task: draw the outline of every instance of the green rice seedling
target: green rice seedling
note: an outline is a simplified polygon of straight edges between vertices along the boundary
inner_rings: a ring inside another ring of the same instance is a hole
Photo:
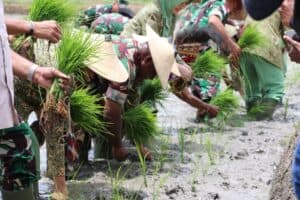
[[[29,13],[29,19],[33,21],[56,20],[59,24],[64,24],[64,23],[69,21],[76,16],[76,14],[78,10],[75,3],[71,0],[33,0]]]
[[[194,75],[197,77],[206,78],[211,75],[213,74],[214,75],[221,76],[221,73],[224,68],[226,64],[226,60],[218,55],[212,50],[208,50],[203,54],[199,55],[196,60],[192,65]]]
[[[88,34],[83,31],[76,31],[66,30],[63,34],[61,42],[56,50],[57,64],[58,69],[66,74],[70,74],[75,73],[80,71],[86,67],[85,63],[92,58],[96,57],[97,50],[102,42],[98,42],[93,39],[91,34]]]
[[[151,109],[148,105],[144,104],[141,104],[137,106],[132,108],[131,108],[124,112],[123,116],[124,128],[126,135],[126,137],[130,140],[135,142],[140,145],[141,144],[150,144],[153,140],[155,137],[159,135],[159,132],[157,124],[157,120]]]
[[[234,95],[233,90],[229,89],[219,93],[216,97],[214,97],[210,103],[211,104],[219,107],[220,111],[220,115],[224,116],[228,116],[228,115],[233,113],[239,106],[239,99]]]
[[[159,196],[160,198],[159,192],[162,187],[163,189],[163,187],[170,176],[170,175],[168,172],[167,174],[163,176],[159,176],[158,174],[156,175],[158,179],[158,184],[156,184],[157,180],[153,185],[153,195],[152,199],[154,200],[158,200],[160,199]]]
[[[160,151],[158,156],[159,166],[160,169],[163,169],[165,162],[168,160],[166,156],[169,144],[169,140],[170,142],[169,138],[163,137],[162,136],[160,140],[161,142],[160,147]]]
[[[288,113],[289,99],[286,99],[284,106],[284,120],[287,120]]]
[[[88,88],[84,89],[79,89],[73,92],[70,99],[70,107],[71,117],[74,123],[78,125],[85,131],[91,133],[96,133],[100,132],[105,129],[104,126],[105,126],[103,121],[102,121],[99,116],[103,113],[103,108],[99,103],[100,99],[102,98],[98,95],[92,95]]]
[[[180,153],[180,157],[181,163],[184,163],[184,159],[185,145],[185,137],[184,130],[182,129],[179,130],[178,139]]]
[[[91,36],[91,34],[84,33],[83,31],[76,31],[66,30],[63,34],[61,42],[56,49],[57,68],[64,73],[68,75],[74,75],[74,74],[78,75],[82,74],[81,71],[86,67],[85,63],[91,59],[97,56],[96,52],[102,42],[95,41]],[[57,81],[56,81],[50,92],[54,93],[57,99],[62,95],[60,90],[57,86]],[[81,79],[79,78],[75,77],[77,79]]]
[[[146,156],[147,155],[143,156],[140,149],[140,145],[136,142],[135,142],[138,155],[140,165],[143,176],[144,184],[146,188],[148,187],[147,174]]]
[[[141,98],[141,102],[148,102],[152,105],[158,104],[162,105],[162,101],[166,99],[167,95],[165,91],[163,89],[159,80],[160,79],[156,79],[152,80],[145,80],[141,86],[139,87],[139,91]]]
[[[253,106],[248,112],[247,114],[251,121],[251,119],[256,119],[256,116],[260,115],[260,114],[265,112],[265,110],[267,107],[261,104],[260,104]]]
[[[207,153],[209,159],[210,165],[215,165],[215,155],[216,157],[214,150],[213,145],[210,138],[207,136],[205,140],[204,146]]]
[[[262,33],[258,31],[257,27],[254,25],[248,25],[245,29],[243,33],[238,42],[238,44],[243,51],[245,51],[253,49],[259,47],[263,47],[265,44],[265,37]]]

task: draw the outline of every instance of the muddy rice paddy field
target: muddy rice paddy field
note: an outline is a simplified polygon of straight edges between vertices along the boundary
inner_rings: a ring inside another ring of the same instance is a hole
[[[291,136],[296,132],[296,128],[300,121],[300,66],[289,63],[286,79],[286,94],[282,105],[277,111],[273,120],[256,122],[247,120],[244,106],[241,99],[241,109],[225,124],[215,121],[211,121],[205,124],[196,124],[192,121],[197,111],[170,94],[159,110],[158,117],[163,134],[160,138],[157,138],[152,147],[155,158],[154,162],[143,165],[135,158],[121,163],[114,160],[93,159],[93,150],[91,150],[89,164],[80,166],[72,175],[73,180],[67,181],[70,194],[70,199],[75,200],[118,199],[157,200],[173,199],[180,200],[188,199],[193,200],[266,200],[270,198],[270,192],[274,177],[276,168],[281,158],[285,156],[284,151],[287,146]],[[52,189],[52,182],[44,176],[40,182],[40,193],[42,199],[48,199]],[[46,150],[44,145],[41,150],[41,168],[44,175],[46,169]],[[133,153],[135,148],[128,143]],[[11,15],[15,17],[23,17],[19,15]]]
[[[195,110],[171,95],[164,103],[159,113],[159,122],[164,133],[153,145],[155,161],[147,164],[143,169],[140,162],[131,160],[121,163],[114,160],[93,160],[93,155],[91,151],[89,165],[81,166],[80,170],[74,174],[74,180],[68,182],[71,199],[77,200],[108,199],[155,199],[160,200],[169,199],[214,200],[218,199],[227,200],[267,200],[270,196],[270,191],[276,168],[282,156],[291,136],[295,133],[296,127],[300,120],[300,66],[291,64],[287,76],[285,105],[278,109],[273,120],[257,122],[247,121],[242,107],[238,113],[223,126],[216,122],[210,122],[210,124],[194,124],[192,120],[195,114]],[[42,197],[47,198],[51,189],[52,184],[50,180],[43,177],[40,183]],[[42,148],[42,172],[46,167],[46,158],[45,148]]]

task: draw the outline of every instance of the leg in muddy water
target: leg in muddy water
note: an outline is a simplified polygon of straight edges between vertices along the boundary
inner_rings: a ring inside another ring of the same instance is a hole
[[[84,137],[82,141],[82,145],[79,150],[78,148],[79,156],[79,163],[88,163],[88,154],[91,147],[91,139],[92,139],[90,134],[86,133],[82,133],[84,134],[83,138]],[[78,138],[76,135],[77,142],[78,140]],[[81,139],[79,140],[80,142],[81,140]]]
[[[97,159],[103,158],[106,159],[112,159],[112,147],[108,141],[108,140],[102,137],[96,137],[94,141],[94,158]]]
[[[45,134],[47,149],[47,176],[53,179],[55,188],[55,193],[60,193],[60,196],[64,196],[66,200],[66,198],[68,193],[65,181],[65,141],[64,136],[66,132],[68,123],[67,107],[65,102],[61,101],[56,103],[55,97],[49,94],[43,108],[41,119],[43,130]]]

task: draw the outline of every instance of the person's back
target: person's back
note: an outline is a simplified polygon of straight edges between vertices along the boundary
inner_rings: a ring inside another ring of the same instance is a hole
[[[132,36],[132,34],[145,35],[146,35],[146,24],[149,24],[152,28],[154,30],[158,33],[161,34],[163,25],[162,20],[162,15],[159,9],[156,4],[152,3],[147,5],[144,8],[138,12],[134,18],[130,20],[130,22],[126,24],[123,31],[121,35],[128,36]]]

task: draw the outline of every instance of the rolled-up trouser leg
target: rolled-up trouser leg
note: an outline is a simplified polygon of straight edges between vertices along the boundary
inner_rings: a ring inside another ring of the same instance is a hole
[[[18,191],[23,190],[31,186],[33,182],[37,181],[37,175],[35,157],[31,147],[32,143],[32,135],[31,130],[27,124],[23,123],[24,124],[11,128],[0,130],[0,157],[3,164],[3,183],[2,188],[6,191]]]

